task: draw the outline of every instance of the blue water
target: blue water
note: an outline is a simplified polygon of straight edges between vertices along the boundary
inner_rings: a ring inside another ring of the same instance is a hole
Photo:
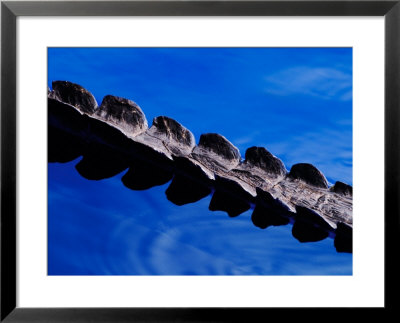
[[[250,218],[252,209],[234,218],[230,218],[226,213],[218,211],[212,212],[207,209],[211,198],[207,197],[193,204],[177,206],[167,200],[164,193],[169,183],[143,191],[133,191],[123,186],[120,180],[124,172],[114,178],[98,181],[92,181],[82,178],[74,168],[75,161],[67,164],[49,164],[49,274],[66,275],[277,275],[334,275],[352,274],[352,255],[337,253],[330,238],[314,243],[300,243],[291,234],[291,225],[261,229],[253,225]]]
[[[93,93],[100,104],[104,95],[111,94],[131,99],[141,106],[151,126],[153,117],[166,115],[176,119],[193,132],[197,141],[203,132],[220,132],[241,150],[242,157],[248,147],[255,145],[265,147],[284,162],[288,170],[296,162],[311,162],[324,173],[331,184],[338,180],[352,184],[352,48],[69,48],[48,48],[48,86],[55,80],[67,80],[78,83]],[[82,178],[74,168],[79,159],[65,164],[52,163],[48,165],[48,274],[53,275],[333,275],[352,275],[352,254],[337,253],[330,238],[318,242],[300,243],[291,234],[291,225],[261,229],[251,224],[251,210],[231,219],[225,212],[210,212],[208,208],[211,196],[192,204],[177,206],[167,200],[164,193],[170,183],[144,191],[133,191],[123,186],[120,180],[124,172],[110,179],[93,181]]]

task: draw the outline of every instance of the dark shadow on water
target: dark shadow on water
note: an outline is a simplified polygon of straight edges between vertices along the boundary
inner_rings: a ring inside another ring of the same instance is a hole
[[[215,175],[213,180],[196,164],[183,157],[169,157],[165,154],[140,143],[130,139],[119,130],[101,121],[80,113],[76,109],[69,108],[56,100],[50,100],[49,108],[48,137],[48,163],[67,163],[81,156],[81,160],[74,166],[78,173],[83,177],[89,180],[101,180],[113,177],[126,170],[121,179],[123,185],[131,190],[142,191],[171,182],[165,192],[167,199],[174,204],[180,206],[200,201],[207,196],[212,195],[208,208],[212,211],[222,211],[227,213],[229,217],[236,217],[252,208],[251,222],[258,228],[265,229],[271,226],[282,226],[293,222],[292,236],[301,242],[312,242],[324,240],[329,237],[334,239],[334,246],[338,252],[352,252],[352,229],[346,225],[340,223],[335,230],[317,214],[308,208],[296,206],[296,212],[291,211],[284,204],[267,192],[257,189],[255,197],[234,180]]]
[[[152,188],[152,187],[162,185],[168,182],[172,179],[173,175],[171,171],[163,169],[149,163],[146,163],[140,160],[131,160],[127,173],[123,176],[121,180],[124,185],[128,188],[134,190],[144,190]]]
[[[179,175],[175,175],[171,183],[167,189],[165,193],[168,200],[177,205],[181,206],[189,203],[193,203],[198,201],[209,195],[211,193],[211,189],[206,185],[200,182],[198,182],[192,179],[178,174]]]
[[[121,179],[123,185],[132,190],[145,190],[171,182],[165,192],[167,199],[176,205],[180,206],[190,203],[194,203],[212,194],[208,210],[215,211],[224,211],[231,217],[236,217],[254,207],[251,217],[252,222],[257,228],[265,229],[271,226],[280,226],[293,223],[292,236],[301,242],[316,242],[330,237],[334,238],[334,246],[338,252],[352,252],[352,230],[345,225],[340,224],[334,232],[319,216],[309,209],[301,207],[296,207],[296,213],[291,212],[287,207],[269,193],[258,189],[256,197],[244,192],[237,183],[217,176],[215,181],[211,182],[204,174],[193,169],[190,170],[190,176],[181,171],[192,167],[186,163],[184,158],[176,157],[173,164],[171,160],[164,160],[163,157],[151,152],[154,156],[149,161],[142,156],[147,156],[149,152],[137,150],[135,154],[127,156],[109,145],[88,143],[83,143],[73,135],[49,126],[48,161],[63,163],[73,160],[80,156],[84,157],[75,165],[76,169],[81,176],[90,180],[100,180],[112,177],[128,169]]]

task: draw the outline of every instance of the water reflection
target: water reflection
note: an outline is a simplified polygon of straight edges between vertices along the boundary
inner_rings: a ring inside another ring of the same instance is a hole
[[[197,202],[211,194],[211,200],[208,207],[209,211],[224,211],[231,217],[236,217],[252,208],[251,219],[254,225],[262,229],[272,226],[279,226],[286,225],[290,222],[294,223],[292,230],[293,237],[302,242],[315,242],[331,237],[338,241],[333,244],[338,252],[351,252],[352,241],[351,237],[352,233],[346,226],[340,226],[335,230],[310,209],[298,206],[295,213],[269,193],[258,189],[256,198],[246,191],[236,182],[216,175],[215,181],[211,181],[203,171],[189,163],[186,158],[178,157],[173,161],[156,151],[127,139],[118,131],[109,127],[103,127],[99,124],[99,129],[107,129],[107,141],[95,140],[84,141],[76,139],[76,134],[67,134],[50,125],[48,129],[49,133],[49,162],[67,162],[82,153],[83,158],[74,166],[81,176],[90,180],[100,180],[113,177],[127,169],[121,180],[124,186],[132,190],[144,190],[171,182],[165,192],[168,200],[175,204],[180,206],[190,203]],[[105,136],[101,131],[96,131],[91,127],[90,132],[92,136]],[[108,144],[110,139],[118,143],[117,147]],[[97,126],[98,120],[91,120]],[[62,146],[55,143],[61,142]]]
[[[136,146],[114,129],[69,110],[60,108],[55,100],[49,122],[58,127],[49,129],[49,274],[138,275],[158,274],[175,275],[249,274],[272,275],[303,274],[352,274],[352,254],[335,251],[349,251],[351,233],[345,225],[335,234],[308,224],[315,216],[305,211],[297,218],[305,221],[297,223],[291,213],[266,193],[259,193],[253,200],[247,196],[232,196],[223,189],[231,184],[216,180],[217,187],[183,159],[173,158],[177,169],[190,168],[190,177],[176,171],[171,163],[156,153]],[[71,79],[96,91],[97,102],[110,93],[137,100],[145,108],[148,120],[165,113],[176,117],[198,137],[206,131],[218,130],[228,138],[243,152],[251,145],[268,147],[289,165],[302,161],[320,165],[330,179],[352,180],[352,131],[351,96],[320,96],[308,91],[276,91],[276,84],[291,84],[292,73],[280,73],[294,69],[306,76],[322,70],[332,75],[345,75],[346,93],[351,93],[348,82],[351,77],[352,49],[280,49],[196,48],[184,49],[130,48],[117,49],[49,48],[49,88],[52,80]],[[58,130],[64,127],[82,134],[78,139]],[[335,84],[343,89],[343,79],[333,78]],[[132,150],[136,151],[136,159],[124,153]],[[117,75],[118,81],[104,75]],[[325,81],[333,82],[325,72]],[[311,89],[321,83],[309,85]]]
[[[291,234],[292,225],[268,227],[265,231],[251,224],[252,209],[234,218],[229,218],[225,212],[207,210],[212,198],[209,195],[195,203],[178,206],[165,199],[165,192],[170,182],[147,190],[134,191],[120,184],[127,171],[121,173],[114,177],[98,181],[92,181],[82,178],[75,169],[79,159],[65,164],[49,163],[49,275],[253,275],[347,275],[352,273],[352,255],[347,253],[337,253],[330,238],[312,243],[299,243]]]

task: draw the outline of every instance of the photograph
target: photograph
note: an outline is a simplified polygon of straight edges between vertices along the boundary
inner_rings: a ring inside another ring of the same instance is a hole
[[[0,322],[236,322],[276,314],[281,318],[308,318],[318,309],[335,319],[352,310],[365,310],[369,318],[384,319],[398,312],[396,260],[399,233],[399,168],[400,0],[231,1],[169,1],[28,1],[6,0],[1,2],[1,237]]]
[[[258,275],[263,276],[353,275],[353,47],[47,47],[47,112],[48,118],[47,145],[47,275],[52,276],[117,276],[121,275],[174,276]]]

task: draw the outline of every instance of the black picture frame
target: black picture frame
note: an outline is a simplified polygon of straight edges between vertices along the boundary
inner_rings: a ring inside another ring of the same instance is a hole
[[[20,16],[383,16],[385,20],[385,166],[384,174],[385,198],[385,308],[366,309],[369,316],[372,320],[375,314],[382,320],[382,314],[390,315],[397,310],[399,282],[396,263],[399,252],[399,211],[400,151],[399,147],[400,93],[400,0],[390,1],[386,0],[374,1],[363,0],[353,1],[316,0],[312,1],[278,1],[260,0],[258,1],[1,1],[1,282],[1,322],[170,322],[237,322],[249,322],[268,319],[272,315],[280,315],[279,320],[284,319],[296,312],[296,319],[301,318],[298,313],[307,317],[313,308],[129,308],[20,308],[16,306],[17,293],[16,278],[17,265],[16,260],[16,212],[17,208],[16,183],[16,53],[16,19]],[[324,308],[328,313],[318,318],[329,317],[339,319],[343,314],[337,312],[338,308]],[[344,308],[347,317],[352,308]]]

